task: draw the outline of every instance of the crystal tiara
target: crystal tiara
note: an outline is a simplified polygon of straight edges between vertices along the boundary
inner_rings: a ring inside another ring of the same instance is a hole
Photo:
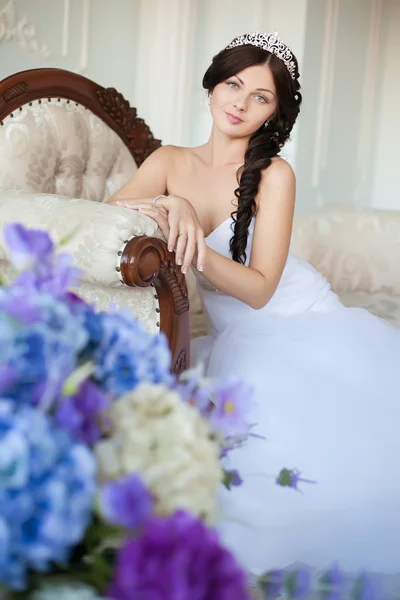
[[[277,32],[267,34],[265,33],[261,33],[257,31],[236,37],[226,48],[227,49],[248,44],[259,47],[272,53],[281,60],[282,60],[289,72],[292,79],[296,80],[296,66],[292,52],[290,50],[280,39]]]

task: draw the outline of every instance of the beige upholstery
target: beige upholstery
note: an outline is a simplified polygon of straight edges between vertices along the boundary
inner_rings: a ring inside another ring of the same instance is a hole
[[[335,291],[346,306],[356,306],[365,308],[374,314],[400,326],[400,211],[354,210],[333,207],[297,216],[294,225],[291,250],[294,254],[308,261],[327,277]],[[199,299],[196,293],[194,277],[190,274],[189,283],[191,310],[192,337],[206,334],[207,328]]]
[[[116,269],[119,259],[118,252],[123,249],[125,241],[137,235],[158,235],[156,224],[146,216],[126,209],[113,207],[102,203],[135,173],[137,167],[127,147],[112,129],[85,107],[62,98],[44,98],[24,105],[5,118],[0,127],[0,230],[6,223],[19,222],[29,226],[47,229],[55,242],[72,233],[71,241],[63,248],[72,253],[76,263],[83,271],[83,280],[80,294],[87,300],[95,303],[99,309],[106,309],[111,303],[131,309],[150,332],[159,333],[158,301],[153,288],[129,288],[122,283]],[[6,275],[9,271],[2,236],[0,236],[0,271]]]
[[[137,235],[158,236],[157,226],[154,221],[140,213],[125,209],[89,201],[58,196],[12,190],[0,192],[0,223],[1,229],[6,223],[18,222],[31,227],[44,229],[51,232],[53,240],[57,244],[62,238],[70,237],[70,241],[61,249],[71,253],[82,272],[82,285],[79,292],[85,299],[96,304],[99,309],[105,309],[112,303],[130,308],[150,332],[158,333],[159,316],[156,311],[160,306],[152,288],[130,288],[124,285],[117,270],[120,258],[118,252],[124,248],[126,241]],[[7,276],[7,258],[2,234],[0,240],[0,271]]]
[[[0,147],[1,151],[0,172],[0,189],[20,189],[34,192],[53,193],[76,198],[82,198],[98,201],[104,201],[130,178],[136,170],[136,165],[129,151],[116,133],[89,110],[79,104],[63,99],[52,98],[32,101],[5,118],[0,129]]]

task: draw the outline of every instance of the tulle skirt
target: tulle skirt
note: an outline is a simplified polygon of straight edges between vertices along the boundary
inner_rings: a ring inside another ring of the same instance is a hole
[[[244,482],[240,487],[221,491],[221,519],[219,525],[224,542],[232,548],[248,571],[258,574],[272,568],[282,568],[297,562],[323,569],[336,561],[349,572],[363,568],[382,573],[400,573],[400,478],[398,474],[400,458],[400,330],[364,310],[339,307],[328,314],[310,312],[289,317],[271,316],[267,319],[252,318],[230,325],[217,335],[193,340],[192,363],[204,360],[207,374],[221,378],[236,376],[253,385],[255,400],[251,416],[255,433],[262,437],[251,438],[245,446],[230,453],[229,464],[239,470]],[[305,479],[316,480],[315,484],[299,483],[301,492],[277,486],[275,477],[283,467],[297,468]]]

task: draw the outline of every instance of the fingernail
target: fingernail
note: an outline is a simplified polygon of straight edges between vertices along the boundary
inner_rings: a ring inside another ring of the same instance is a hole
[[[173,252],[173,247],[171,246],[168,247],[169,252]]]
[[[183,261],[182,258],[178,258],[177,261],[176,261],[179,266],[182,265]]]
[[[185,274],[187,273],[187,267],[183,266],[185,267],[182,267],[182,273]]]
[[[199,270],[201,273],[204,269],[204,265],[199,265],[198,271]]]
[[[115,205],[121,205],[121,202],[117,200],[116,202],[115,200]]]

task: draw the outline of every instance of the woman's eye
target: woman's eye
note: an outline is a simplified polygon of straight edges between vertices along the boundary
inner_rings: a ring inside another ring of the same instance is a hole
[[[258,101],[262,103],[267,103],[267,102],[266,98],[260,95],[258,95],[254,97],[258,100],[256,101]]]
[[[227,85],[234,89],[237,89],[238,87],[238,85],[234,82],[227,82]]]

